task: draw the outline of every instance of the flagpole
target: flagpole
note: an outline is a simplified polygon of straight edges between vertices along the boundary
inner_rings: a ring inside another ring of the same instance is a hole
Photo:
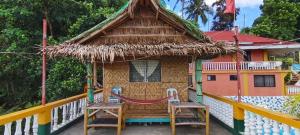
[[[236,61],[237,77],[237,90],[238,102],[241,102],[241,80],[240,69],[241,65],[240,67],[240,62],[239,47],[240,49],[239,44],[238,35],[239,29],[237,25],[236,27],[236,10],[234,7],[233,22],[233,28],[234,26],[233,30],[234,34],[233,38],[235,39],[235,44],[237,49],[236,56]],[[235,3],[234,4],[235,6]]]
[[[42,97],[41,101],[42,99],[42,105],[45,105],[46,103],[46,52],[45,48],[46,50],[47,40],[47,23],[46,19],[43,19],[43,37],[42,41],[43,39],[42,45],[43,43],[42,59],[42,92],[41,92]]]

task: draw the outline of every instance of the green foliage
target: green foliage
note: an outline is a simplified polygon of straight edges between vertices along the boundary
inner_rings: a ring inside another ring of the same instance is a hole
[[[49,68],[47,79],[47,84],[46,86],[48,91],[47,94],[47,99],[51,101],[71,96],[75,94],[78,94],[83,92],[83,83],[84,83],[86,79],[85,78],[86,74],[84,64],[80,61],[68,58],[58,60],[54,60],[51,64]]]
[[[256,19],[251,30],[251,32],[257,35],[268,37],[275,38],[283,40],[287,40],[295,38],[296,33],[299,22],[298,22],[300,15],[300,5],[294,2],[290,2],[289,0],[265,0],[263,6],[261,6],[262,14],[262,16]]]
[[[285,104],[283,109],[290,114],[299,118],[300,118],[300,95],[296,95],[298,96],[290,96],[286,103]]]
[[[185,9],[185,14],[187,14],[187,19],[188,19],[195,21],[198,25],[198,19],[200,16],[202,24],[206,24],[208,20],[206,13],[207,14],[212,14],[212,9],[203,1],[205,0],[190,0],[189,2],[188,0],[188,3],[187,7],[183,8]]]
[[[40,99],[41,81],[41,56],[38,52],[41,45],[42,35],[42,17],[46,17],[48,24],[49,45],[56,44],[75,36],[101,22],[123,5],[128,0],[40,0],[1,0],[0,5],[0,52],[5,52],[0,54],[0,114],[9,112],[25,108],[39,104]],[[86,76],[84,64],[80,61],[69,58],[48,60],[47,66],[47,100],[50,101],[80,93]]]

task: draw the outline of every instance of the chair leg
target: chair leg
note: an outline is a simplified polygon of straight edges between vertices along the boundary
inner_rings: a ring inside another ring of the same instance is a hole
[[[209,135],[209,108],[210,107],[206,106],[206,135]]]
[[[117,131],[117,135],[121,135],[122,123],[122,107],[121,107],[118,112],[118,124]]]
[[[171,109],[171,123],[172,135],[176,135],[175,122],[175,109],[173,106]]]
[[[87,135],[88,133],[88,109],[85,109],[84,116],[84,135]]]

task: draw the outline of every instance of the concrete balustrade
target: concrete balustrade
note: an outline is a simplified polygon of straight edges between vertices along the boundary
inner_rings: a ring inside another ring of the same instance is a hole
[[[296,135],[300,135],[300,119],[287,114],[284,114],[279,112],[275,112],[262,107],[240,102],[235,102],[237,101],[231,99],[219,96],[212,95],[204,92],[203,99],[203,104],[210,106],[210,114],[229,129],[233,134],[256,135]],[[196,90],[189,90],[189,96],[192,92]]]
[[[241,70],[270,70],[281,69],[282,62],[278,61],[250,61],[248,62],[241,62],[240,66],[241,68]],[[236,70],[236,62],[203,62],[203,70],[209,71],[220,70]]]
[[[295,95],[300,94],[300,86],[289,85],[287,86],[286,87],[286,94],[289,95]]]
[[[68,98],[43,105],[38,106],[1,116],[0,117],[0,126],[4,125],[4,133],[0,133],[6,135],[37,135],[41,135],[54,133],[59,130],[64,128],[67,125],[71,123],[82,116],[84,112],[84,108],[86,105],[86,94],[79,95]],[[94,98],[96,102],[101,102],[103,100],[101,90],[97,90],[99,91],[95,91]]]

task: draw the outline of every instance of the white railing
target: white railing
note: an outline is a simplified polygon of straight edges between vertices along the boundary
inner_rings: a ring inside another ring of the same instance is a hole
[[[300,86],[298,86],[288,85],[287,88],[287,95],[293,95],[300,94]]]
[[[84,115],[84,109],[86,105],[86,97],[74,101],[57,107],[56,107],[51,110],[51,132],[54,132],[64,126],[80,117]],[[95,103],[96,102],[101,102],[103,98],[103,94],[101,93],[96,93],[94,96]]]
[[[245,110],[244,120],[244,124],[245,128],[244,131],[244,135],[261,135],[265,134],[270,135],[270,134],[275,135],[300,135],[300,130],[299,128],[295,128],[286,124],[281,123],[277,121],[270,119],[249,111]]]
[[[232,128],[234,128],[233,115],[233,105],[230,104],[213,98],[205,95],[203,97],[203,104],[208,105],[210,109],[209,108],[211,116],[212,115],[224,123],[228,126]]]
[[[4,135],[12,135],[14,133],[14,135],[23,135],[21,134],[28,135],[37,135],[38,133],[38,115],[36,114],[32,116],[28,116],[24,118],[11,122],[8,123],[4,125]],[[12,130],[12,125],[16,125],[14,127],[14,132]],[[22,123],[24,123],[24,129],[22,129]],[[23,122],[24,120],[25,122],[25,123]]]
[[[45,105],[46,106],[39,106],[13,113],[2,116],[0,116],[0,125],[4,124],[4,133],[0,133],[0,134],[9,135],[37,135],[38,133],[38,122],[39,116],[38,114],[44,111],[47,107],[52,106],[54,107],[51,110],[51,133],[53,133],[67,124],[75,120],[84,114],[84,108],[86,105],[86,97],[84,94],[80,95],[65,99],[69,101],[67,102],[63,100],[56,101]],[[103,98],[103,94],[100,92],[95,93],[94,98],[95,102],[101,102]]]
[[[278,61],[252,61],[248,62],[239,62],[241,63],[240,66],[241,70],[269,70],[280,69],[282,64],[282,62]],[[236,70],[236,62],[204,62],[203,65],[203,70],[209,70],[207,71],[214,70]]]

